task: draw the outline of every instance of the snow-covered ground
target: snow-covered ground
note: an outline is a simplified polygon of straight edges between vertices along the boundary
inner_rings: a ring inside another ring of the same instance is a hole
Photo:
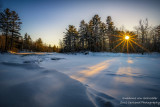
[[[11,106],[14,107],[52,107],[105,107],[120,106],[145,107],[160,106],[160,54],[155,53],[153,54],[147,54],[143,55],[139,54],[133,54],[111,53],[89,53],[89,55],[77,54],[75,55],[54,53],[52,54],[27,55],[23,55],[0,54],[0,106],[9,107]],[[140,101],[144,101],[138,104],[125,104],[131,102],[137,102]],[[148,102],[158,102],[156,103],[145,104]]]

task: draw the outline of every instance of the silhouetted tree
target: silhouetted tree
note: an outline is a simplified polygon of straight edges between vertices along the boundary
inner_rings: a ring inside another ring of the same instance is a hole
[[[70,25],[69,24],[69,28],[65,30],[67,30],[67,32],[65,32],[65,36],[63,40],[64,40],[64,44],[65,46],[64,45],[65,51],[69,52],[73,52],[76,51],[77,42],[78,36],[78,32],[75,27],[76,26]]]
[[[154,27],[151,32],[151,39],[152,47],[152,51],[155,51],[160,52],[160,25],[155,27]]]
[[[31,50],[32,40],[30,36],[29,34],[28,36],[27,32],[24,37],[23,44],[23,48],[26,50]]]
[[[43,43],[41,38],[38,38],[35,43],[36,45],[36,51],[43,51]]]
[[[83,19],[80,23],[79,29],[78,33],[79,31],[79,39],[80,37],[79,41],[80,47],[82,50],[86,50],[87,45],[86,40],[87,42],[87,37],[88,35],[87,34],[88,30],[87,32],[88,28],[87,30],[88,26],[86,22],[85,24],[85,22]]]
[[[100,44],[100,37],[101,39],[100,31],[100,27],[101,21],[99,15],[95,14],[97,15],[94,15],[93,19],[92,17],[93,24],[92,28],[93,27],[92,41],[93,39],[92,47],[93,45],[92,50],[95,51],[101,51],[99,50]]]
[[[110,50],[111,52],[114,47],[114,43],[115,39],[114,32],[115,28],[114,30],[114,22],[113,24],[111,16],[108,16],[106,20],[107,28],[107,33],[109,40],[109,44]]]
[[[0,19],[1,17],[0,22],[0,28],[1,30],[4,34],[6,38],[5,39],[5,51],[9,50],[8,49],[8,36],[9,32],[11,29],[11,23],[10,25],[11,21],[11,13],[10,9],[6,8],[8,9],[6,9],[2,12],[0,14]]]
[[[139,27],[138,25],[137,30],[139,37],[140,40],[141,38],[141,44],[144,48],[145,46],[145,45],[147,42],[148,37],[147,39],[148,34],[147,36],[149,28],[148,21],[148,19],[145,20],[140,20],[139,23]],[[143,55],[144,52],[144,49],[141,50]]]
[[[107,51],[107,44],[108,46],[107,41],[108,38],[106,32],[107,34],[107,28],[105,23],[101,23],[100,26],[100,31],[101,39],[100,37],[101,45],[100,43],[101,49],[100,47],[101,51]]]
[[[15,38],[19,38],[20,36],[19,30],[20,31],[21,30],[20,25],[23,23],[19,21],[21,20],[20,19],[18,15],[15,11],[12,11],[11,14],[11,21],[10,19],[11,23],[10,22],[11,26],[11,30],[10,28],[11,36],[11,41],[10,50],[11,50],[13,46],[11,45],[13,45],[13,41]]]

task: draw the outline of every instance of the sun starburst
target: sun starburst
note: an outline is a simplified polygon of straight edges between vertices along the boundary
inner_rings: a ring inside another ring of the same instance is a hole
[[[113,35],[117,38],[119,38],[112,43],[114,43],[119,42],[114,46],[113,50],[114,50],[118,47],[119,47],[123,48],[121,50],[121,52],[124,52],[124,50],[128,51],[126,52],[129,53],[129,51],[134,50],[132,51],[136,52],[135,46],[137,46],[144,50],[149,52],[149,51],[137,42],[137,35],[136,35],[132,32],[119,32],[119,35]]]
[[[129,40],[129,36],[125,36],[125,39],[128,40]]]

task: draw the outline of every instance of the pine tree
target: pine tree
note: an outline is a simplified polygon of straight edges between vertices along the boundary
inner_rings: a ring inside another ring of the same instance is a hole
[[[100,26],[100,33],[101,37],[100,42],[101,40],[101,46],[100,44],[101,48],[101,51],[106,51],[107,49],[106,50],[107,46],[107,40],[106,42],[107,38],[107,34],[106,36],[107,28],[105,23],[101,23]]]
[[[93,29],[94,31],[93,26],[93,22],[94,21],[90,20],[88,26],[88,31],[87,40],[88,46],[88,50],[91,51],[93,50],[93,45],[92,47],[93,41]]]
[[[43,51],[43,42],[41,38],[38,38],[36,41],[36,51],[41,52]]]
[[[99,51],[99,48],[98,48],[100,44],[100,37],[101,39],[100,34],[100,25],[101,23],[99,15],[95,14],[97,15],[94,15],[93,19],[92,17],[93,25],[93,33],[92,38],[93,42],[92,47],[93,45],[93,51]]]
[[[68,52],[75,52],[77,50],[77,46],[78,32],[75,27],[76,26],[71,25],[70,24],[68,29],[65,29],[68,31],[65,33],[64,42],[65,46],[65,50]]]
[[[30,36],[29,34],[28,36],[27,32],[24,37],[23,44],[24,45],[23,48],[27,50],[30,50],[31,48],[31,44],[32,40]]]
[[[10,50],[11,50],[13,46],[12,47],[14,38],[19,38],[20,36],[19,30],[20,31],[21,30],[20,25],[23,23],[19,21],[21,20],[20,19],[18,15],[15,11],[12,11],[11,14],[11,27],[10,31],[12,35],[11,36],[11,43]]]
[[[5,51],[9,50],[8,49],[8,35],[11,28],[11,14],[10,9],[6,8],[8,9],[6,9],[2,12],[0,14],[0,19],[1,17],[0,22],[0,28],[1,30],[4,34],[6,38],[5,39]]]
[[[109,40],[109,44],[110,50],[111,52],[114,46],[114,42],[113,44],[115,37],[113,36],[114,32],[114,22],[113,24],[111,16],[108,16],[106,21],[107,27],[107,33]]]
[[[88,37],[87,32],[88,32],[87,29],[88,25],[86,24],[84,20],[83,19],[80,23],[80,24],[79,28],[80,26],[79,30],[80,44],[81,49],[84,50],[86,49],[86,45],[87,35]]]

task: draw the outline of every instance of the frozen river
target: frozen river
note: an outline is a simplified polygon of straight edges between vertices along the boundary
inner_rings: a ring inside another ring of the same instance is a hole
[[[128,97],[132,98],[136,98],[138,99],[134,101],[156,101],[160,101],[160,57],[156,56],[149,55],[144,56],[136,54],[135,55],[117,54],[113,55],[111,54],[107,55],[103,54],[94,54],[92,55],[58,55],[54,57],[56,57],[65,58],[62,60],[60,60],[54,63],[53,63],[49,61],[46,63],[41,63],[42,66],[48,69],[55,69],[68,75],[72,78],[77,80],[81,82],[91,88],[97,91],[113,97],[119,100],[120,101],[132,101],[134,100],[130,100],[123,99]],[[139,100],[138,98],[139,98],[141,98],[145,100]],[[148,104],[141,104],[145,106]],[[155,98],[157,99],[153,99],[153,97]]]
[[[84,55],[80,54],[74,55],[61,54],[53,53],[55,54],[39,55],[0,55],[0,64],[1,68],[0,73],[0,86],[1,84],[0,93],[1,105],[6,105],[8,107],[7,101],[4,96],[9,94],[10,99],[17,94],[10,94],[12,91],[17,93],[18,97],[15,96],[15,101],[19,101],[19,97],[27,97],[25,101],[30,107],[32,104],[40,106],[40,105],[48,107],[53,106],[62,107],[66,104],[68,104],[68,107],[74,107],[75,105],[78,107],[86,106],[107,107],[118,106],[145,107],[160,106],[160,55],[158,54],[147,55],[133,54],[125,54],[103,53],[91,53],[88,55]],[[51,96],[49,95],[52,93],[58,93]],[[17,90],[19,90],[21,94],[18,94]],[[23,105],[26,107],[24,103],[18,105]],[[28,91],[28,96],[23,93],[27,93]],[[12,85],[16,88],[11,88]],[[33,101],[28,100],[33,98]],[[81,101],[85,102],[82,105]],[[7,93],[5,89],[8,89]],[[42,99],[45,102],[41,102]],[[64,100],[67,98],[67,101]],[[55,101],[53,104],[53,100]]]

